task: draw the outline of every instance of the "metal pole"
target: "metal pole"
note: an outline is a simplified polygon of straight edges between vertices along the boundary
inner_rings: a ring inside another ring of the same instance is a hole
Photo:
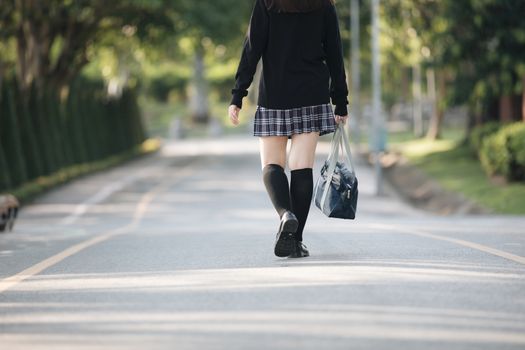
[[[352,126],[354,137],[354,141],[358,150],[361,141],[360,124],[361,126],[360,99],[360,32],[359,9],[359,0],[351,0],[350,12],[351,30],[351,50],[350,54],[351,58],[352,88],[352,94],[351,98],[352,102],[352,118],[353,122]]]
[[[379,8],[380,0],[372,0],[372,72],[373,94],[373,123],[372,132],[373,148],[375,156],[376,190],[376,195],[383,195],[383,188],[382,167],[380,161],[380,157],[385,149],[385,139],[382,112],[381,99],[381,75],[379,57]]]

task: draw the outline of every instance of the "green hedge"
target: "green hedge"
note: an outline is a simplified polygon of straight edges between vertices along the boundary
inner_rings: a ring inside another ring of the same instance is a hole
[[[503,126],[496,132],[485,138],[482,142],[479,152],[479,158],[484,169],[488,175],[501,175],[511,181],[525,181],[525,123],[519,122]]]
[[[507,140],[507,145],[509,152],[511,156],[510,167],[510,179],[519,180],[525,181],[525,123],[521,122],[519,123],[515,123],[505,128],[508,139]]]
[[[189,82],[189,78],[175,74],[171,72],[163,75],[151,77],[146,85],[146,90],[147,94],[151,96],[157,100],[163,102],[167,102],[169,96],[172,91],[176,91],[179,95],[184,97],[186,93],[185,91],[187,86]]]
[[[48,176],[73,166],[96,161],[133,149],[146,139],[137,100],[136,90],[126,88],[119,98],[107,98],[103,82],[80,78],[71,83],[67,100],[61,100],[56,90],[50,88],[37,90],[34,86],[22,94],[15,81],[4,80],[0,92],[0,192],[12,190],[43,176]]]
[[[501,124],[497,122],[489,122],[478,126],[473,129],[469,137],[469,146],[473,154],[477,156],[479,155],[479,152],[482,146],[482,142],[487,138],[501,129]]]

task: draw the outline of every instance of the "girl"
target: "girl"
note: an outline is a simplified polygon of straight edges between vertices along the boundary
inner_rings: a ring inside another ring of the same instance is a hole
[[[238,125],[242,99],[246,96],[261,56],[263,61],[253,135],[259,137],[261,163],[263,182],[280,219],[280,223],[274,245],[274,254],[280,257],[304,257],[310,255],[303,241],[303,233],[313,194],[313,167],[318,136],[334,132],[338,123],[345,123],[347,119],[348,92],[338,20],[334,0],[256,0],[252,14],[233,88],[229,116],[232,123]],[[287,139],[292,139],[288,162],[290,173],[290,187],[285,171]],[[335,114],[329,100],[335,105]]]

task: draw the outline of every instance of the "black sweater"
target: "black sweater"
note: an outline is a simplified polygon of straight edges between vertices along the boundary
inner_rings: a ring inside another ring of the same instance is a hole
[[[252,82],[258,61],[263,58],[263,68],[259,86],[258,106],[275,109],[287,109],[329,103],[331,99],[335,107],[335,115],[347,115],[348,92],[338,20],[335,7],[329,0],[321,9],[303,13],[279,13],[267,9],[263,0],[255,0],[254,6],[239,65],[235,78],[236,82],[233,89],[231,102],[242,109],[242,98],[248,94],[247,90]]]

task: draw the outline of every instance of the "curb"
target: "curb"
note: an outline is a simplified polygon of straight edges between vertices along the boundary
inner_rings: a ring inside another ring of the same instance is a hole
[[[467,198],[463,195],[443,188],[437,181],[430,177],[417,167],[413,165],[402,155],[398,153],[386,153],[381,157],[381,162],[385,177],[391,188],[403,198],[408,203],[417,208],[440,215],[484,215],[493,213],[490,210]],[[369,152],[364,152],[359,155],[369,164],[373,164],[374,156]]]

